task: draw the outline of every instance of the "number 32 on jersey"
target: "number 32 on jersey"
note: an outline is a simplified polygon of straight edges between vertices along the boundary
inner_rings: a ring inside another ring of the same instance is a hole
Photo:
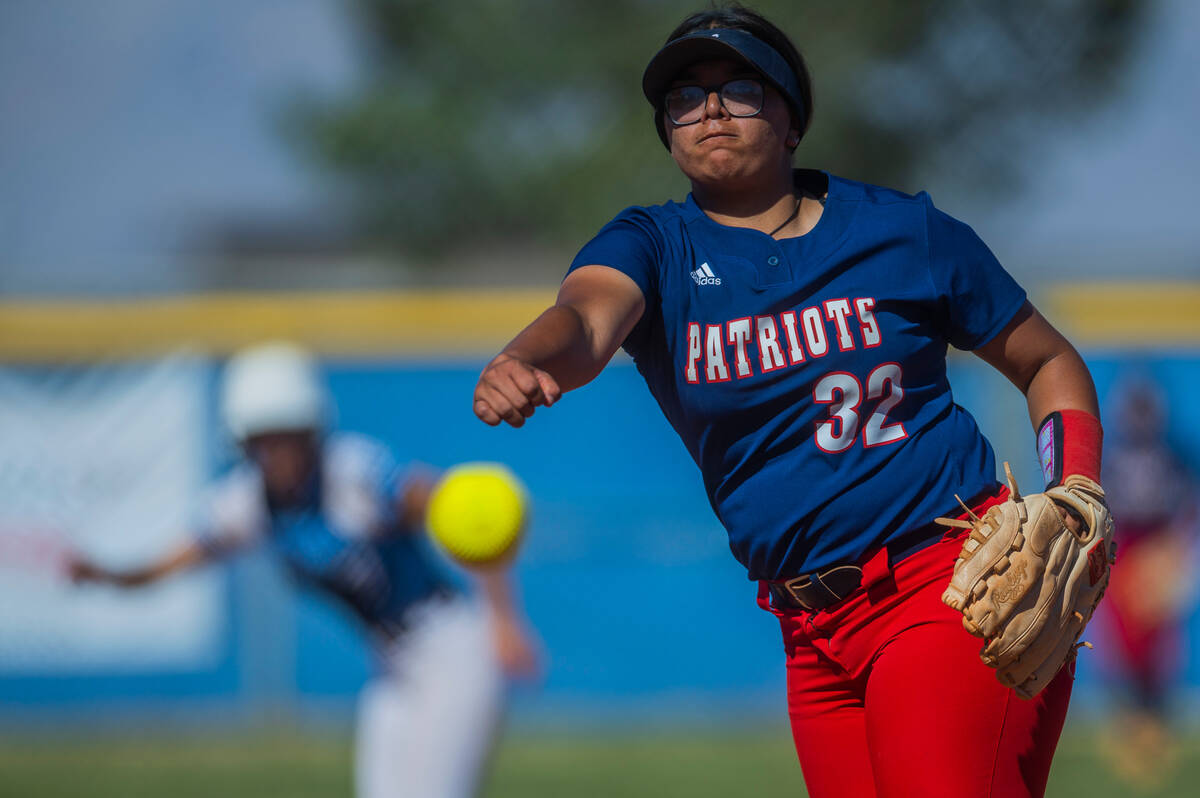
[[[813,398],[816,403],[828,405],[829,417],[818,423],[814,438],[816,445],[823,451],[829,453],[844,452],[856,443],[861,425],[863,446],[868,448],[896,442],[908,437],[902,422],[888,422],[888,413],[902,400],[904,393],[901,383],[901,368],[898,363],[890,362],[879,365],[870,372],[864,384],[855,376],[846,372],[833,372],[825,375],[814,385]]]

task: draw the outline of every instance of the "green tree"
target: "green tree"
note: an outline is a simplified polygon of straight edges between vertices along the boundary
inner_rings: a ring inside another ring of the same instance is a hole
[[[680,198],[688,189],[653,132],[651,111],[640,93],[640,72],[667,34],[696,4],[645,0],[566,3],[553,0],[348,0],[369,42],[367,82],[357,95],[325,103],[306,102],[293,117],[301,142],[317,160],[347,178],[366,239],[412,252],[521,240],[575,246],[624,206]],[[1011,187],[1021,178],[1022,152],[1051,125],[1081,113],[1109,95],[1135,46],[1147,5],[1136,0],[877,0],[873,2],[764,0],[754,5],[793,36],[814,74],[816,104],[813,127],[797,153],[797,163],[915,191],[932,173],[948,174],[991,191]]]

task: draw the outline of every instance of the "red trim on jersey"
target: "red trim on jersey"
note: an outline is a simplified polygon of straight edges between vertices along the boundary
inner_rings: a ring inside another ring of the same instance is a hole
[[[849,351],[855,348],[854,340],[849,327],[848,318],[854,313],[849,298],[826,299],[822,304],[827,319],[835,323],[838,348],[841,352]]]
[[[908,438],[908,433],[902,421],[887,422],[887,414],[904,398],[904,391],[902,386],[903,374],[902,366],[894,361],[878,365],[867,377],[867,400],[881,399],[864,425],[862,435],[864,448],[868,448],[895,443]],[[895,366],[895,376],[883,371],[886,366]],[[874,443],[867,438],[872,429],[878,434]]]
[[[780,314],[781,323],[784,328],[789,347],[788,352],[789,365],[794,365],[805,360],[805,356],[801,340],[803,333],[798,329],[797,315],[795,311],[787,311]]]
[[[723,325],[705,324],[705,357],[706,383],[725,382],[731,379],[724,347]]]
[[[747,316],[730,320],[726,324],[726,331],[727,343],[735,346],[735,357],[734,370],[739,380],[753,375],[753,370],[750,362],[748,349],[750,341],[754,336],[754,325],[751,317]],[[735,333],[735,323],[739,332],[744,329],[745,336]]]
[[[882,343],[880,330],[873,313],[873,309],[875,305],[875,299],[871,297],[863,297],[854,299],[855,308],[860,324],[860,330],[864,343],[865,348],[879,347]]]
[[[813,440],[818,449],[828,454],[839,454],[852,447],[857,439],[860,421],[858,411],[863,399],[862,385],[854,375],[847,372],[835,371],[824,375],[813,388],[813,403],[832,405],[829,416],[821,421],[816,422]],[[848,386],[831,385],[826,382],[832,376],[843,376],[848,377],[855,393],[852,404],[848,402]],[[822,444],[821,433],[827,429],[830,445],[837,448],[827,448]],[[829,399],[821,399],[817,391],[828,391]],[[842,417],[843,410],[847,412],[847,418]]]
[[[808,353],[813,357],[823,357],[829,352],[829,345],[824,326],[824,322],[820,309],[816,306],[803,309],[800,314],[802,331]]]
[[[754,324],[760,358],[761,373],[766,373],[786,366],[786,359],[780,344],[778,327],[773,316],[754,316]]]
[[[692,322],[688,324],[687,340],[688,354],[688,364],[685,368],[685,379],[690,384],[699,384],[698,363],[703,356],[704,343],[699,323]],[[696,344],[695,348],[691,347],[694,340]]]

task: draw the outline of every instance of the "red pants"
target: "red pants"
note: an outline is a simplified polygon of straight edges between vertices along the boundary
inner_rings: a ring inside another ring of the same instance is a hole
[[[994,671],[978,659],[982,642],[964,631],[960,614],[940,602],[962,542],[957,533],[890,566],[885,550],[864,565],[864,586],[830,608],[816,612],[770,609],[765,584],[760,586],[759,604],[780,618],[787,658],[788,705],[794,739],[810,798],[1012,798],[1043,796],[1053,754],[1064,723],[1072,685],[1074,668],[1066,668],[1035,698],[1026,702],[996,680]]]

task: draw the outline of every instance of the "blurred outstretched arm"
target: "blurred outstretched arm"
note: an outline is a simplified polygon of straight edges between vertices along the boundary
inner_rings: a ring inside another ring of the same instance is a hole
[[[142,567],[124,570],[115,570],[102,566],[79,554],[71,556],[67,565],[70,578],[77,583],[92,582],[130,588],[151,584],[173,574],[193,568],[208,562],[214,557],[212,550],[192,540],[170,551],[162,557]]]

